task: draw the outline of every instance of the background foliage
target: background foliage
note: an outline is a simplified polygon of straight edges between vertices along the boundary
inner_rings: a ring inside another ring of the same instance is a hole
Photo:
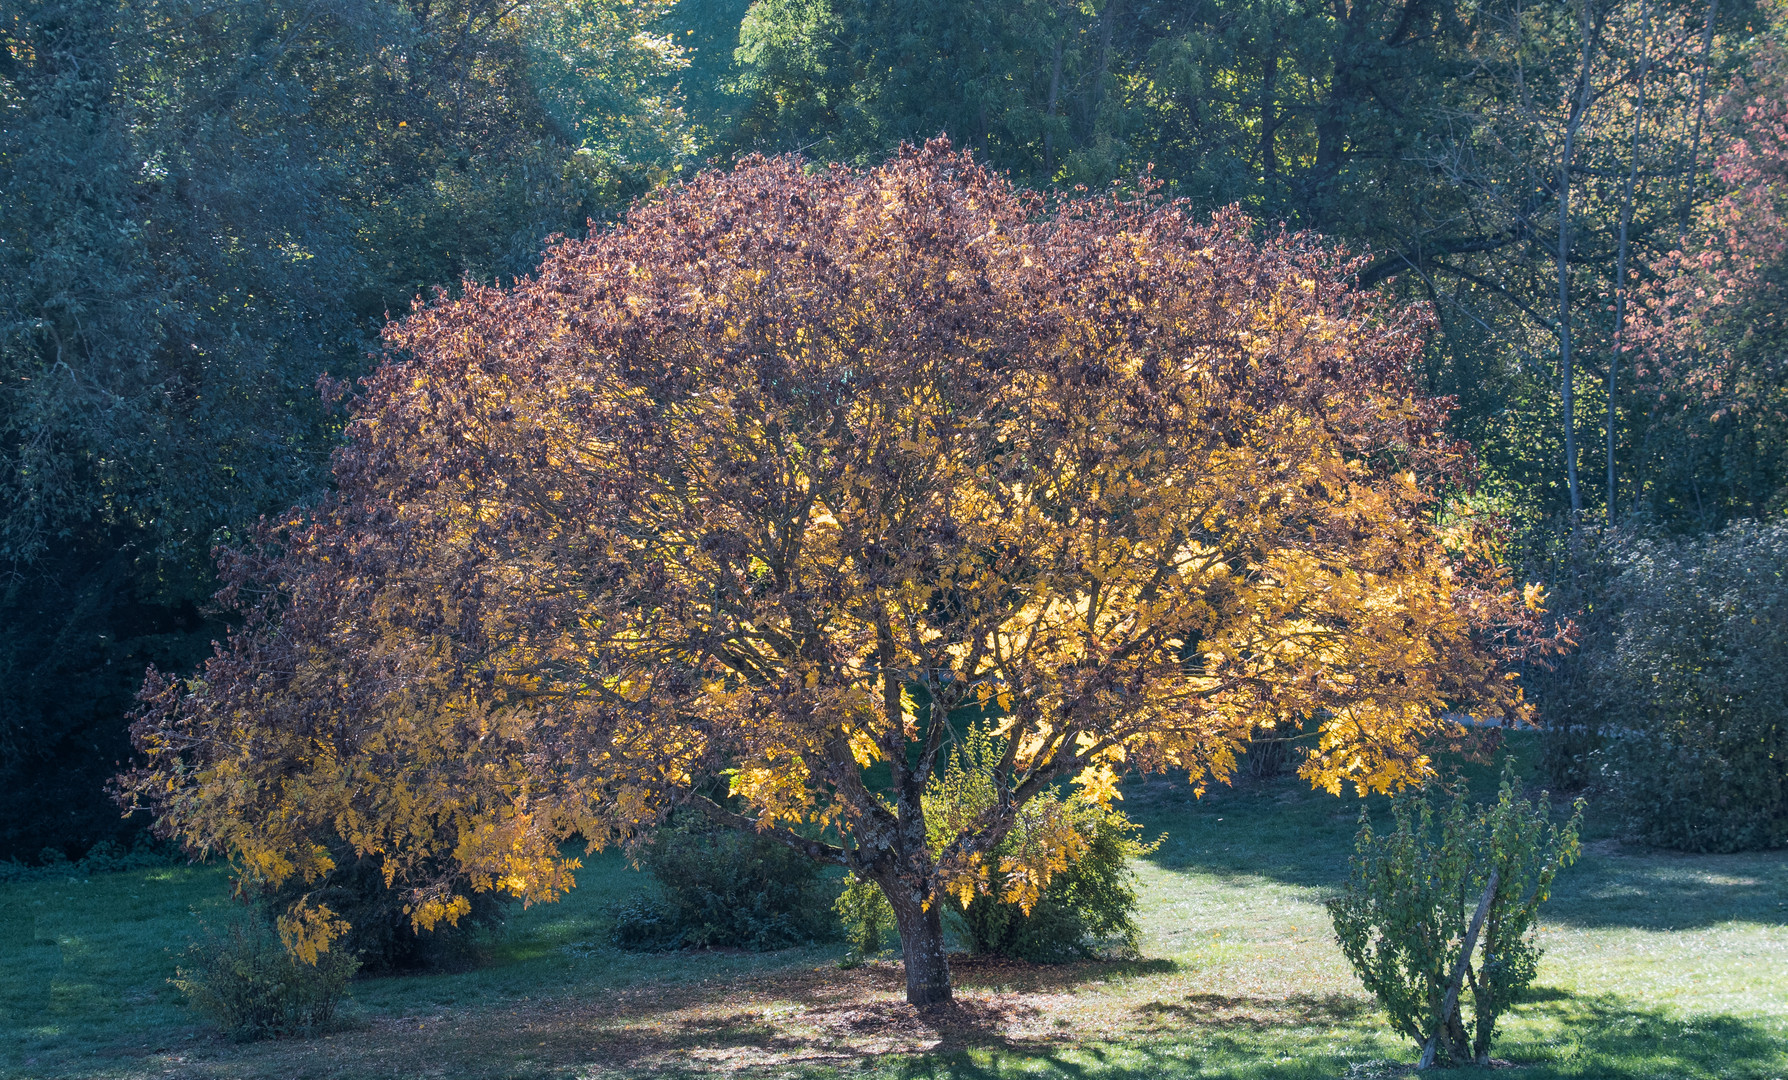
[[[1784,509],[1783,333],[1784,66],[1782,8],[1749,0],[1362,0],[1334,5],[1292,0],[996,0],[968,5],[932,0],[537,0],[533,2],[6,0],[0,3],[0,690],[0,859],[128,839],[102,788],[128,752],[122,717],[145,664],[187,671],[222,633],[209,550],[267,514],[320,496],[339,424],[313,388],[319,374],[358,375],[384,318],[432,288],[529,272],[550,232],[580,233],[694,163],[761,149],[864,162],[941,131],[1033,188],[1126,181],[1144,168],[1203,210],[1238,202],[1267,225],[1313,228],[1370,254],[1361,281],[1432,305],[1439,324],[1420,361],[1426,390],[1459,399],[1449,430],[1472,441],[1486,474],[1470,503],[1514,515],[1522,542],[1508,554],[1564,578],[1602,572],[1569,563],[1569,508],[1678,535]]]
[[[320,375],[360,374],[384,318],[426,289],[530,271],[548,234],[606,218],[676,170],[689,146],[673,93],[681,55],[652,25],[666,7],[651,0],[544,0],[540,3],[186,0],[10,0],[0,10],[0,673],[0,857],[35,854],[47,844],[74,854],[125,829],[101,789],[128,752],[122,720],[145,663],[190,666],[223,629],[209,609],[212,544],[321,491],[339,424],[314,388]]]
[[[1702,539],[1648,540],[1627,538],[1604,553],[1614,572],[1601,591],[1598,618],[1608,627],[1601,648],[1586,651],[1576,665],[1580,688],[1571,704],[1582,726],[1568,733],[1578,762],[1618,803],[1635,833],[1649,842],[1680,850],[1720,852],[1788,844],[1788,522],[1740,523]]]

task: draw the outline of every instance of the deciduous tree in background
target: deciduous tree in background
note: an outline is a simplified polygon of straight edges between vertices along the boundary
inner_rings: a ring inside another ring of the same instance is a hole
[[[1316,786],[1386,790],[1423,777],[1443,706],[1520,716],[1525,708],[1496,655],[1530,627],[1533,604],[1487,567],[1473,531],[1437,527],[1431,491],[1469,477],[1468,457],[1440,431],[1445,407],[1410,386],[1427,318],[1349,288],[1351,263],[1298,236],[1257,244],[1239,214],[1197,223],[1180,204],[1100,198],[1047,205],[937,143],[865,172],[762,159],[702,177],[634,210],[624,228],[555,248],[536,279],[426,307],[390,332],[391,357],[364,386],[329,504],[268,529],[259,548],[228,556],[226,596],[247,618],[196,679],[150,675],[134,737],[148,764],[124,785],[192,848],[227,853],[250,879],[276,881],[325,873],[331,835],[379,857],[424,927],[467,910],[438,866],[527,900],[551,900],[573,883],[562,840],[624,838],[682,803],[850,869],[885,890],[900,926],[911,1003],[951,996],[937,903],[945,889],[1033,900],[1070,854],[1072,830],[1037,830],[1018,853],[991,857],[1024,802],[1064,779],[1105,800],[1120,769],[1185,769],[1198,788],[1231,772],[1237,747],[1259,726],[1309,723],[1316,732],[1301,771]],[[1006,746],[994,772],[999,797],[939,853],[929,848],[922,795],[952,733],[951,713],[996,718]],[[281,921],[291,946],[313,957],[339,928],[330,912],[299,900]]]
[[[1788,45],[1779,31],[1763,38],[1747,70],[1718,105],[1721,128],[1716,134],[1718,195],[1696,214],[1677,248],[1652,261],[1650,282],[1636,296],[1633,340],[1641,400],[1655,418],[1646,466],[1662,496],[1643,489],[1636,494],[1655,504],[1673,498],[1703,520],[1719,520],[1720,513],[1770,515],[1788,505],[1788,373],[1783,360],[1788,339],[1784,300],[1788,297]]]

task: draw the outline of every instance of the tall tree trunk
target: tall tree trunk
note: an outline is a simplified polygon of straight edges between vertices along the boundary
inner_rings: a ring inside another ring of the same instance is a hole
[[[1577,133],[1587,115],[1591,96],[1593,50],[1590,13],[1587,0],[1580,0],[1582,46],[1576,92],[1567,121],[1557,174],[1559,212],[1557,259],[1557,281],[1559,304],[1560,373],[1569,501],[1573,517],[1581,511],[1574,415],[1574,372],[1572,350],[1569,267],[1571,244],[1570,198],[1572,169]]]
[[[1272,30],[1267,54],[1263,60],[1259,107],[1260,119],[1259,152],[1261,156],[1263,184],[1269,205],[1273,205],[1277,183],[1278,163],[1276,151],[1276,130],[1279,125],[1276,102],[1276,81],[1279,68],[1279,54],[1280,34],[1276,25]]]
[[[1627,299],[1626,281],[1628,265],[1629,241],[1638,172],[1641,136],[1647,105],[1650,36],[1649,5],[1646,1],[1641,8],[1641,56],[1638,74],[1638,92],[1631,141],[1629,171],[1624,184],[1618,230],[1616,278],[1616,304],[1612,347],[1610,356],[1606,392],[1606,521],[1612,526],[1617,510],[1617,487],[1615,449],[1617,414],[1616,401],[1618,365],[1623,346]]]
[[[1060,83],[1062,70],[1063,50],[1063,42],[1058,38],[1055,45],[1048,93],[1044,134],[1045,180],[1052,178],[1054,173],[1054,126],[1058,108]]]
[[[1110,66],[1114,23],[1120,16],[1122,0],[1107,0],[1098,18],[1099,46],[1097,65],[1085,97],[1082,111],[1086,145],[1097,146],[1100,129],[1100,115],[1105,96]]]
[[[1338,212],[1337,202],[1346,149],[1348,118],[1358,103],[1370,94],[1366,73],[1362,71],[1370,30],[1370,16],[1373,6],[1369,0],[1352,0],[1351,6],[1342,0],[1333,0],[1332,9],[1340,39],[1335,47],[1327,97],[1315,122],[1316,145],[1312,173],[1314,189],[1311,193],[1318,228],[1333,229]]]
[[[952,987],[941,927],[941,900],[934,897],[928,907],[921,889],[903,877],[881,883],[894,912],[901,941],[907,985],[907,1002],[913,1006],[924,1007],[949,1002],[952,998]]]
[[[923,797],[947,724],[942,716],[930,716],[918,762],[910,764],[903,736],[893,736],[883,744],[889,755],[895,794],[892,827],[874,846],[880,849],[864,864],[889,900],[901,939],[907,982],[907,1002],[920,1008],[949,1002],[952,997],[951,978],[944,946],[941,922],[941,897],[936,870],[929,844]],[[889,719],[904,720],[905,712],[902,681],[896,673],[891,622],[883,611],[877,617],[878,660],[882,671],[882,706]]]

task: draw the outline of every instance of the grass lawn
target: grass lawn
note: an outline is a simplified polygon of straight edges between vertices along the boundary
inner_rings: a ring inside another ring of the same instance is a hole
[[[1197,799],[1162,779],[1130,784],[1126,809],[1166,843],[1138,867],[1143,893],[1144,961],[1055,967],[959,962],[957,1006],[922,1015],[903,1005],[900,967],[891,961],[840,972],[837,947],[764,954],[627,954],[606,946],[606,906],[642,887],[640,878],[612,853],[592,859],[566,902],[517,912],[472,971],[359,980],[338,1032],[317,1038],[235,1046],[192,1019],[166,980],[198,920],[227,910],[227,879],[218,867],[166,868],[0,886],[0,1077],[546,1078],[747,1073],[820,1077],[1381,1078],[1406,1076],[1415,1052],[1391,1036],[1334,947],[1320,899],[1343,875],[1360,803],[1312,793],[1294,779],[1247,786]],[[1593,823],[1583,859],[1564,874],[1543,916],[1544,961],[1535,997],[1508,1018],[1494,1050],[1508,1078],[1788,1078],[1788,853],[1686,856],[1624,848]]]

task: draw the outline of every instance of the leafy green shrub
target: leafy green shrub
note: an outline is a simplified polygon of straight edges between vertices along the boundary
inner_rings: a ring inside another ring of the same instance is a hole
[[[764,951],[837,938],[838,928],[831,909],[836,886],[824,878],[817,863],[757,833],[720,828],[693,814],[680,814],[664,827],[640,853],[639,862],[660,885],[660,895],[636,897],[616,909],[611,941],[623,949],[663,951],[687,948],[734,947]]]
[[[1393,831],[1380,838],[1363,812],[1345,892],[1327,903],[1340,947],[1367,990],[1378,998],[1395,1030],[1422,1046],[1434,1038],[1441,1061],[1486,1063],[1497,1021],[1536,977],[1540,952],[1531,935],[1537,913],[1558,871],[1576,857],[1583,801],[1563,828],[1549,824],[1544,792],[1537,806],[1518,796],[1512,767],[1505,771],[1496,804],[1471,808],[1461,788],[1441,810],[1429,793],[1406,793],[1392,801]],[[1477,940],[1467,949],[1468,928],[1486,891],[1491,899]],[[1462,989],[1446,1009],[1449,988],[1463,963]],[[1464,1019],[1465,997],[1471,998],[1471,1020]]]
[[[1028,913],[1020,903],[983,892],[973,895],[966,904],[958,895],[948,901],[962,920],[973,952],[1011,957],[1037,963],[1056,963],[1102,955],[1134,955],[1139,934],[1134,918],[1138,904],[1128,860],[1155,849],[1134,839],[1139,827],[1119,811],[1076,791],[1065,798],[1054,792],[1044,792],[1020,807],[1015,827],[992,853],[995,861],[1033,841],[1033,835],[1066,822],[1079,836],[1081,851],[1052,877]],[[931,844],[939,852],[953,837],[950,822],[969,820],[996,802],[994,767],[1004,753],[1004,740],[977,726],[959,743],[939,774],[935,774],[924,797]]]
[[[845,878],[845,886],[834,905],[850,949],[843,966],[854,967],[882,951],[896,923],[892,907],[882,889],[873,881],[850,874]]]
[[[1134,956],[1140,935],[1134,917],[1139,905],[1128,860],[1153,849],[1134,839],[1139,827],[1118,811],[1085,801],[1074,795],[1066,802],[1088,847],[1067,869],[1053,876],[1037,904],[1027,914],[1019,904],[981,893],[965,906],[952,899],[963,918],[973,952],[1011,957],[1037,963],[1056,963],[1105,955]]]
[[[315,964],[306,963],[287,952],[277,933],[261,918],[249,916],[233,920],[220,932],[214,930],[189,947],[173,981],[193,1008],[220,1026],[226,1034],[239,1041],[312,1033],[328,1025],[334,1015],[359,962],[340,947],[320,954]]]
[[[1522,664],[1522,686],[1537,706],[1541,722],[1539,766],[1549,785],[1561,791],[1583,791],[1595,783],[1596,755],[1605,743],[1604,727],[1620,728],[1620,718],[1605,715],[1609,704],[1604,674],[1595,662],[1612,652],[1614,635],[1613,584],[1618,574],[1626,539],[1614,533],[1592,534],[1587,530],[1575,530],[1561,539],[1533,575],[1548,583],[1549,619],[1572,621],[1577,648],[1567,655]]]
[[[1595,781],[1612,795],[1631,828],[1650,844],[1682,850],[1721,852],[1788,845],[1788,520],[1767,524],[1739,523],[1711,536],[1673,541],[1634,541],[1619,550],[1619,573],[1612,584],[1609,647],[1583,658],[1600,695],[1601,747],[1593,756]]]
[[[349,926],[338,947],[359,958],[363,971],[378,973],[448,967],[467,961],[477,930],[499,928],[505,920],[508,902],[501,893],[461,887],[458,894],[468,897],[472,910],[455,923],[441,922],[433,930],[419,931],[414,927],[408,907],[411,902],[404,887],[387,885],[379,858],[357,856],[346,844],[331,845],[335,868],[318,880],[307,883],[295,877],[280,888],[268,891],[262,899],[272,911],[284,911],[294,901],[305,897],[311,905],[326,905]]]

